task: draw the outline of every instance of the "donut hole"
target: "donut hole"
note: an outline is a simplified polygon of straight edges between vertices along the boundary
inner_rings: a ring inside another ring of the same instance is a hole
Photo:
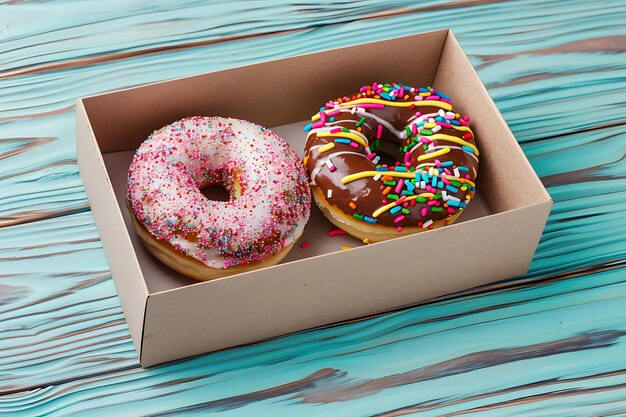
[[[393,166],[399,159],[388,153],[380,150],[376,150],[376,155],[380,156],[380,160],[377,164],[384,165]]]
[[[231,194],[227,188],[223,184],[219,183],[209,184],[201,188],[200,190],[205,197],[210,200],[215,201],[220,201],[225,202],[231,200]]]
[[[200,191],[208,200],[220,202],[226,202],[236,200],[240,198],[242,193],[238,172],[236,171],[224,169],[210,170],[204,180],[203,184],[199,186]]]
[[[398,146],[392,143],[383,142],[380,147],[375,150],[376,155],[380,157],[378,164],[392,166],[398,161],[402,161],[403,155],[398,151]]]

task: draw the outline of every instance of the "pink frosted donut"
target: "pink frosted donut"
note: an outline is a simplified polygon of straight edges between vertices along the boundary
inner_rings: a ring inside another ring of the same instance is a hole
[[[306,173],[301,161],[291,147],[273,132],[259,125],[243,120],[215,117],[190,117],[171,124],[152,133],[136,152],[128,172],[127,201],[137,230],[149,252],[174,269],[193,278],[206,280],[278,263],[300,236],[309,217],[311,197]],[[210,201],[201,191],[202,187],[222,183],[231,196],[229,201]]]

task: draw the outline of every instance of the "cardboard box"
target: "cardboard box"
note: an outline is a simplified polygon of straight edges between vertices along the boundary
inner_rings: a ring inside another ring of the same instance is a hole
[[[526,273],[552,204],[548,195],[452,33],[444,30],[316,53],[162,82],[81,99],[77,103],[77,149],[79,166],[133,340],[144,367],[155,364],[410,305],[422,300]],[[367,246],[348,236],[328,238],[327,231],[334,228],[315,207],[302,240],[312,243],[306,251],[297,245],[280,265],[199,284],[165,267],[147,253],[132,228],[124,201],[127,168],[135,150],[153,130],[189,115],[219,115],[246,119],[274,128],[302,155],[306,134],[301,130],[309,117],[328,99],[350,93],[371,81],[403,83],[414,86],[431,86],[452,96],[456,109],[471,116],[481,154],[477,188],[479,192],[457,223],[450,226]],[[437,260],[438,251],[454,250],[454,259]],[[342,252],[341,245],[361,246]],[[414,259],[421,268],[410,266]],[[390,270],[389,265],[398,265],[398,270]]]

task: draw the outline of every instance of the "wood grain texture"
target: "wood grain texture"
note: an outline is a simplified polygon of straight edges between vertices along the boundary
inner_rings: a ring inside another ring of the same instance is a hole
[[[478,407],[497,408],[500,403],[511,402],[503,415],[518,415],[526,409],[542,409],[546,402],[560,412],[570,406],[567,397],[578,391],[597,390],[608,396],[618,395],[613,387],[624,383],[623,364],[626,311],[621,307],[626,291],[622,270],[613,270],[504,292],[483,294],[420,307],[338,327],[304,333],[257,345],[225,351],[170,365],[146,370],[135,369],[111,372],[32,391],[24,391],[1,398],[0,410],[18,415],[39,412],[49,415],[95,415],[125,411],[127,415],[172,413],[181,411],[228,412],[234,415],[301,415],[314,412],[318,415],[359,415],[366,410],[368,415],[384,414],[408,406],[437,415],[471,410]]]
[[[465,1],[385,2],[344,0],[336,2],[167,2],[92,2],[88,14],[73,2],[0,2],[0,259],[0,415],[200,415],[219,412],[225,415],[320,416],[489,415],[571,416],[626,414],[626,308],[626,218],[622,213],[626,206],[626,113],[624,107],[626,84],[626,4],[620,1]],[[73,102],[77,97],[129,86],[296,54],[451,26],[556,203],[528,275],[440,299],[418,307],[144,370],[139,367],[76,167]]]

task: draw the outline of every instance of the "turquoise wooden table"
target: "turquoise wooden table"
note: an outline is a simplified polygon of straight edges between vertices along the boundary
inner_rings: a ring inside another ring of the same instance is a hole
[[[202,2],[198,1],[6,1],[0,8],[0,415],[21,416],[152,416],[220,414],[226,416],[467,416],[626,416],[626,53],[626,4],[623,0],[605,1],[573,0],[507,1],[503,0],[345,1]],[[76,165],[74,102],[79,97],[159,80],[445,27],[452,28],[555,202],[529,274],[401,311],[148,369],[139,367]]]

